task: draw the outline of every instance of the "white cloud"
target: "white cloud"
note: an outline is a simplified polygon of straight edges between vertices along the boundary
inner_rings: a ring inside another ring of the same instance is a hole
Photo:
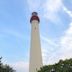
[[[42,42],[42,49],[43,63],[46,64],[52,64],[59,61],[61,59],[72,58],[72,21],[69,25],[68,29],[65,31],[63,36],[61,36],[59,41],[58,42],[60,43],[55,43],[55,42],[45,37],[41,37],[43,38],[40,40],[44,40]]]
[[[63,7],[64,11],[72,18],[72,11],[68,10],[64,5]]]
[[[45,4],[44,5],[45,8],[43,8],[47,10],[46,11],[53,13],[58,12],[62,6],[62,0],[47,0]]]
[[[45,18],[52,21],[52,22],[56,24],[57,23],[61,22],[60,18],[59,17],[58,13],[61,9],[63,4],[62,5],[62,0],[46,0],[46,4],[45,2],[43,6],[44,12],[45,13],[43,13]]]
[[[72,22],[69,27],[66,31],[64,35],[65,36],[62,36],[58,42],[58,44],[46,37],[41,36],[41,38],[42,44],[41,42],[42,47],[41,45],[42,49],[43,63],[46,64],[51,64],[56,62],[60,59],[63,59],[72,57]],[[71,18],[72,16],[72,12],[70,11],[64,6],[62,1],[64,0],[45,0],[45,2],[43,2],[40,0],[34,0],[36,1],[32,0],[28,0],[28,3],[31,11],[40,9],[41,7],[42,11],[43,12],[41,12],[43,17],[48,20],[52,21],[54,23],[58,23],[59,24],[60,22],[60,25],[62,21],[61,20],[59,17],[58,12],[62,10],[64,10]]]
[[[58,44],[57,44],[53,41],[48,38],[47,38],[43,36],[41,36],[41,41],[42,53],[43,62],[44,66],[46,64],[52,64],[59,60],[58,55],[57,57],[58,53],[57,50]]]
[[[55,46],[59,46],[54,42],[50,40],[50,39],[45,37],[41,35],[41,40],[43,40],[49,44]]]
[[[65,58],[71,58],[72,56],[72,22],[71,22],[68,29],[65,31],[65,35],[61,37],[61,39],[60,43],[62,56],[63,60]]]
[[[10,64],[16,71],[17,72],[29,72],[29,63],[28,62],[20,61],[15,63]]]

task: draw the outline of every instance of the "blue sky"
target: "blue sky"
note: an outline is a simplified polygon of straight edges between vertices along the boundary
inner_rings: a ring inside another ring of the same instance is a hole
[[[37,11],[40,18],[40,32],[41,46],[42,52],[43,64],[52,64],[59,61],[59,59],[63,59],[70,58],[72,57],[72,0],[0,0],[0,56],[4,57],[3,58],[3,62],[6,63],[7,63],[14,67],[17,71],[18,72],[28,72],[29,59],[30,41],[31,33],[31,29],[30,20],[31,14],[33,11]]]

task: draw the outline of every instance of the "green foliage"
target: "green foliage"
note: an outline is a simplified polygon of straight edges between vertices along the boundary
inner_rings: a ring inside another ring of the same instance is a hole
[[[39,71],[37,72],[72,72],[72,59],[65,59],[67,60],[62,61],[64,60],[61,60],[57,63],[53,65],[50,65],[41,67]]]
[[[1,61],[2,58],[0,58],[0,72],[16,72],[16,71],[12,69],[14,68],[12,68],[8,65],[6,64],[5,66]]]

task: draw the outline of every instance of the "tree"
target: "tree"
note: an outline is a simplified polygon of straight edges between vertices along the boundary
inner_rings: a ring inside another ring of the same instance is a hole
[[[2,57],[0,57],[0,72],[16,72],[13,68],[6,64],[4,65],[1,61]]]
[[[52,65],[49,65],[41,67],[39,71],[37,72],[72,72],[72,57],[71,59],[67,59],[63,61],[64,60],[60,60],[59,62]]]

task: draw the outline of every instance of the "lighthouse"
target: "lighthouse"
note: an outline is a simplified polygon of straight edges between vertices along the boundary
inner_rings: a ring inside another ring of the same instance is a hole
[[[29,68],[29,72],[37,72],[40,68],[41,66],[42,68],[42,57],[41,50],[40,37],[39,26],[40,20],[38,16],[37,12],[33,12],[30,20],[31,26],[31,38],[30,51],[30,57]]]

